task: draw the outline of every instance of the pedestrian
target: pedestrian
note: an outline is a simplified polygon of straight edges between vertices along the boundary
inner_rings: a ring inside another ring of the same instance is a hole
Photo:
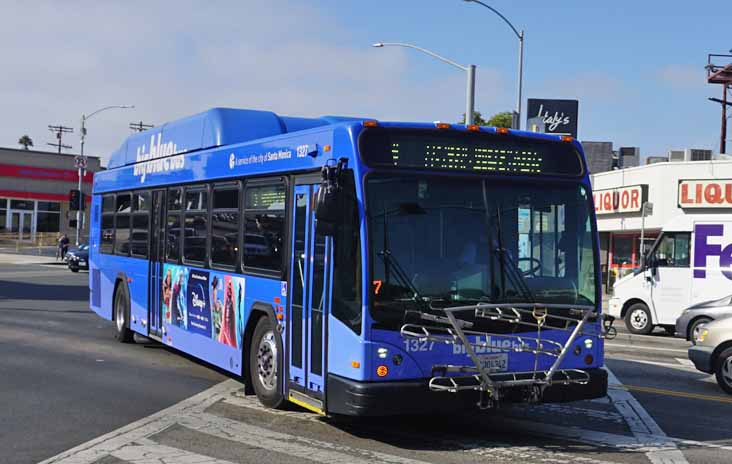
[[[59,240],[59,246],[61,250],[61,257],[62,261],[65,257],[68,250],[70,241],[67,235],[64,233]]]
[[[56,260],[63,259],[62,249],[62,245],[61,240],[63,236],[60,232],[57,238],[57,243]]]

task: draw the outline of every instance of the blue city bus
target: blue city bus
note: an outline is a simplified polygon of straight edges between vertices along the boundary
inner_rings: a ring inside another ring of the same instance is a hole
[[[603,397],[607,391],[607,373],[603,368],[603,341],[613,322],[601,314],[598,238],[588,169],[580,144],[571,138],[498,128],[432,123],[385,122],[351,117],[297,118],[256,110],[217,108],[130,136],[110,158],[108,169],[95,175],[90,226],[90,306],[99,316],[114,321],[118,341],[131,343],[137,333],[231,373],[267,407],[278,408],[288,401],[321,414],[366,416],[495,407],[507,402],[559,402]]]

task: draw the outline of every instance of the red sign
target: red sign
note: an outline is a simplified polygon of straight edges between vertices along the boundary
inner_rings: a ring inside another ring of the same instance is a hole
[[[632,186],[622,187],[611,189],[593,191],[593,196],[595,207],[596,215],[640,212],[643,203],[647,198],[647,185],[636,185]]]
[[[682,180],[679,183],[678,196],[678,207],[683,208],[732,208],[732,179],[727,179],[723,180]]]
[[[0,164],[0,176],[5,177],[18,177],[30,179],[52,180],[74,182],[78,182],[78,171],[71,169],[45,168],[33,167],[17,165]],[[83,182],[88,183],[93,182],[93,172],[86,171],[83,177]]]

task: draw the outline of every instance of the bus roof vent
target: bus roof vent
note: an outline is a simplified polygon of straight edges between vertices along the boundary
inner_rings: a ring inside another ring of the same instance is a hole
[[[326,118],[313,118],[281,117],[272,112],[256,110],[224,108],[214,108],[199,114],[176,120],[130,136],[111,156],[108,167],[114,168],[160,157],[249,141],[331,124],[335,122]]]

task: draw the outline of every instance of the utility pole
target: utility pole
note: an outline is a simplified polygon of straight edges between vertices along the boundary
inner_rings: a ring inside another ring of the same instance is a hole
[[[732,83],[732,61],[732,54],[708,54],[708,63],[705,67],[707,71],[707,82],[711,84],[721,84],[722,88],[722,97],[721,101],[717,99],[709,99],[721,104],[722,116],[721,114],[720,142],[719,154],[726,153],[727,117],[727,106],[729,105],[728,92]],[[712,61],[728,61],[728,64],[717,64]]]
[[[138,122],[132,122],[129,124],[129,128],[134,131],[137,132],[142,132],[145,130],[153,128],[155,126],[152,124],[144,124],[142,120]]]
[[[62,141],[63,134],[68,133],[73,133],[73,128],[60,125],[55,126],[53,125],[48,125],[48,127],[51,132],[56,134],[57,143],[47,143],[47,145],[53,146],[58,148],[58,152],[60,155],[63,149],[70,149],[73,147],[69,145],[64,145]]]

